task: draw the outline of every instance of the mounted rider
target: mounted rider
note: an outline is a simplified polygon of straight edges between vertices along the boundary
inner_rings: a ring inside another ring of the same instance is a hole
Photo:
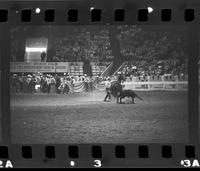
[[[117,81],[122,85],[125,80],[124,74],[121,73],[123,72],[118,72],[117,75]]]

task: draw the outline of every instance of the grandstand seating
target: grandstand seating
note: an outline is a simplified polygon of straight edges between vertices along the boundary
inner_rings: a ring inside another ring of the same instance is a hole
[[[100,64],[102,65],[97,64],[99,63],[92,62],[90,63],[92,68],[93,76],[96,76],[100,74],[105,71],[108,66],[110,63],[104,63],[106,62]]]
[[[170,63],[169,60],[162,60],[162,62],[160,61],[152,61],[148,63],[143,61],[130,61],[125,64],[119,71],[120,71],[126,76],[128,80],[141,81],[174,81],[178,80],[180,81],[184,81],[188,79],[187,75],[188,75],[187,71],[187,67],[186,63],[182,63],[175,61],[174,61]]]
[[[70,69],[70,75],[77,76],[85,74],[83,72],[83,62],[71,62]],[[107,63],[105,62],[100,65],[98,63],[92,62],[90,64],[92,68],[93,77],[94,76],[96,76],[100,74],[104,71],[105,71],[105,70],[110,63]]]
[[[165,74],[179,75],[179,79],[187,80],[187,66],[185,62],[182,66],[183,60],[188,57],[184,38],[184,34],[181,29],[176,32],[171,32],[167,30],[163,31],[163,28],[155,29],[146,29],[140,26],[120,25],[116,27],[112,26],[104,27],[88,26],[79,26],[72,28],[61,29],[63,32],[52,32],[58,29],[48,28],[44,27],[40,28],[45,33],[43,33],[48,39],[49,49],[47,49],[47,56],[48,62],[72,62],[70,69],[70,75],[81,75],[85,72],[83,62],[73,62],[71,61],[85,61],[87,60],[91,62],[91,68],[94,76],[104,71],[108,65],[97,65],[96,62],[113,62],[113,63],[107,73],[111,74],[105,76],[110,76],[117,71],[124,61],[135,61],[133,62],[128,62],[128,65],[120,69],[122,72],[126,70],[125,74],[128,78],[130,75],[137,76],[139,80],[146,80],[143,76],[152,76],[152,80],[159,80],[158,76]],[[23,50],[23,48],[18,47],[21,43],[17,43],[19,34],[23,29],[21,27],[17,27],[12,31],[11,42],[11,55],[13,60],[16,56],[16,62],[23,57],[19,56],[25,52],[19,52],[19,49]],[[124,68],[128,66],[132,69],[132,65],[137,67],[137,73],[128,71]],[[160,70],[159,64],[154,61],[161,61],[165,59],[171,59],[168,61],[164,61]],[[172,59],[176,59],[182,61],[182,63],[176,64],[174,66]],[[26,38],[31,37],[28,32],[24,31]],[[52,39],[48,37],[50,33],[55,33]],[[49,32],[46,32],[45,29],[49,29]],[[166,80],[171,78],[166,76]],[[38,60],[41,58],[38,55]],[[50,61],[55,58],[55,61]],[[182,78],[181,75],[185,75]],[[29,29],[27,28],[23,30]],[[24,41],[24,39],[20,41]]]
[[[70,75],[74,76],[78,76],[83,75],[83,63],[81,62],[72,62],[70,66]]]

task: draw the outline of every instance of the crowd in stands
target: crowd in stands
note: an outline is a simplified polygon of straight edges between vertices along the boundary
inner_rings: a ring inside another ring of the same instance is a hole
[[[86,60],[95,61],[107,61],[107,59],[112,58],[111,54],[109,38],[109,32],[107,29],[103,29],[99,31],[89,31],[83,28],[76,31],[76,30],[70,34],[68,34],[64,37],[60,37],[56,39],[55,44],[55,50],[56,52],[54,58],[53,56],[53,61],[58,62],[80,61]]]
[[[53,42],[50,47],[51,47],[50,51],[53,51],[52,56],[48,57],[49,53],[48,52],[47,59],[48,62],[59,62],[82,61],[86,60],[95,61],[112,61],[114,58],[113,51],[120,51],[122,55],[122,58],[129,58],[130,61],[132,57],[136,57],[141,60],[150,58],[154,58],[157,60],[165,58],[173,58],[175,57],[180,58],[184,58],[186,54],[185,49],[187,41],[184,40],[184,34],[178,34],[183,32],[179,29],[178,33],[173,30],[174,32],[167,30],[164,31],[163,28],[158,29],[155,27],[157,29],[145,29],[141,27],[132,25],[120,25],[122,26],[110,27],[97,27],[81,26],[70,28],[66,27],[66,34],[62,29],[62,35],[55,35]],[[30,32],[34,35],[38,35],[31,28],[27,27],[17,27],[12,29],[11,40],[11,59],[16,58],[16,59],[20,58],[20,61],[23,57],[19,54],[24,54],[24,52],[18,52],[24,48],[19,48],[20,42],[20,31],[24,29],[24,34],[27,38],[31,37]],[[48,27],[39,27],[44,33],[44,37],[48,38],[48,37],[52,30],[57,29],[53,27],[51,31],[47,34]],[[120,49],[115,49],[110,45],[114,43],[120,43]],[[114,30],[115,34],[111,34]]]
[[[174,81],[177,79],[180,80],[187,80],[188,71],[187,70],[187,62],[181,62],[177,60],[162,60],[158,61],[154,60],[150,61],[144,60],[146,61],[137,61],[127,62],[121,70],[121,72],[126,76],[124,77],[129,77],[131,81],[133,77],[138,77],[139,81],[145,81],[149,80],[147,78],[149,75],[151,78],[151,80],[157,80],[161,79],[161,76],[164,76],[165,80]]]
[[[174,76],[178,77],[179,80],[183,80],[187,79],[187,62],[182,61],[187,58],[187,54],[184,50],[186,46],[183,36],[174,35],[173,33],[165,32],[160,32],[150,31],[140,28],[136,26],[123,26],[117,26],[117,32],[116,39],[120,44],[120,51],[123,59],[134,62],[128,63],[121,72],[127,77],[138,77],[145,81],[147,76],[151,76],[154,81],[157,77],[164,76],[168,80],[174,80]],[[84,28],[74,31],[74,34],[67,35],[62,38],[58,38],[56,41],[56,56],[54,57],[54,61],[74,61],[72,60],[82,61],[88,59],[91,61],[106,61],[113,58],[110,43],[110,37],[109,31],[111,30],[105,28],[103,29],[89,31],[88,29]]]
[[[128,78],[130,81],[134,81],[133,77],[137,77],[139,81],[148,81],[148,77],[151,77],[151,80],[158,80],[163,75],[167,80],[174,81],[176,76],[179,80],[187,80],[187,61],[184,60],[187,59],[186,44],[187,41],[184,41],[184,37],[185,33],[181,30],[176,31],[174,30],[167,30],[163,31],[163,28],[155,30],[136,26],[120,25],[122,26],[116,26],[116,28],[110,27],[75,27],[66,32],[63,36],[54,36],[54,46],[55,54],[50,62],[68,62],[77,61],[81,62],[85,61],[96,62],[104,62],[113,61],[116,56],[111,55],[116,54],[111,51],[120,51],[121,58],[125,59],[121,61],[128,61],[120,71],[124,77]],[[34,93],[34,88],[36,85],[40,85],[40,90],[47,94],[50,90],[49,85],[58,85],[56,75],[43,75],[38,76],[33,74],[29,75],[24,76],[15,75],[11,77],[12,84],[12,89],[16,89],[16,92],[19,91]],[[18,43],[14,42],[18,39],[12,35],[12,41],[11,56],[16,56],[17,51],[21,48],[17,48]],[[111,47],[111,43],[120,43],[119,49],[115,49]],[[47,61],[45,59],[48,54],[49,53],[41,55],[41,61]],[[110,35],[114,35],[116,39],[111,39]],[[73,82],[74,78],[73,77],[67,80]],[[19,35],[18,32],[16,28],[15,35]],[[110,33],[115,30],[116,35]],[[78,70],[74,67],[74,73]],[[91,69],[96,70],[97,66]],[[76,79],[80,82],[81,78]],[[102,71],[100,66],[98,69]],[[107,78],[99,78],[104,80]],[[88,79],[92,81],[92,78]],[[117,41],[112,42],[113,40]]]

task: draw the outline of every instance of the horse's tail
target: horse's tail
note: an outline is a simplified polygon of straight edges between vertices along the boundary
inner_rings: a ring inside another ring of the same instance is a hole
[[[135,93],[135,97],[136,97],[142,101],[144,100]]]

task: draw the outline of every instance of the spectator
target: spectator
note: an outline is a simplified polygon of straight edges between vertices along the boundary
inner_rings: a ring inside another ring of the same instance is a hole
[[[46,87],[47,85],[47,93],[49,94],[51,90],[51,82],[52,84],[51,80],[51,76],[49,75],[48,74],[46,79],[48,80],[46,80],[47,84]]]
[[[41,62],[45,62],[46,56],[46,52],[44,50],[41,54]]]
[[[61,92],[59,88],[60,84],[61,86],[61,79],[60,78],[56,73],[55,80],[56,84],[55,82],[56,93],[60,94]]]

